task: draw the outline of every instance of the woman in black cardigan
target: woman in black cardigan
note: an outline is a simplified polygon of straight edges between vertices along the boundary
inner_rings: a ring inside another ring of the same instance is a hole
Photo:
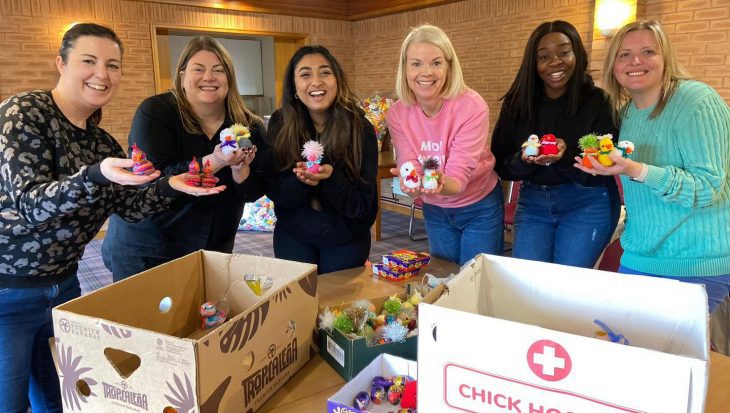
[[[373,128],[357,105],[357,100],[348,85],[340,65],[327,49],[321,46],[305,46],[297,51],[289,62],[284,79],[281,108],[272,115],[267,134],[268,147],[260,146],[256,160],[266,163],[268,183],[266,193],[273,202],[277,219],[274,235],[275,257],[317,264],[319,273],[324,273],[362,266],[368,258],[371,244],[370,229],[377,213],[377,142]],[[305,160],[301,154],[304,143],[311,140],[319,141],[325,149],[318,174],[307,171]]]

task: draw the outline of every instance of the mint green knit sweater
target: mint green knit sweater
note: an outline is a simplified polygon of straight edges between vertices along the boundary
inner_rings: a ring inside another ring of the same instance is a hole
[[[638,271],[660,275],[687,276],[706,276],[730,274],[730,109],[720,96],[710,87],[697,81],[683,81],[658,117],[649,119],[653,107],[639,110],[631,103],[621,125],[620,139],[634,141],[635,149],[632,158],[649,166],[648,174],[644,183],[633,182],[622,176],[627,212],[626,229],[620,240],[625,250],[621,260],[622,265]]]

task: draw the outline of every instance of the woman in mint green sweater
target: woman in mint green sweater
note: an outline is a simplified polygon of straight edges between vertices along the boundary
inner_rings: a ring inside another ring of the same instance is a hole
[[[602,175],[621,174],[627,213],[626,229],[621,238],[624,251],[619,272],[667,277],[706,285],[711,313],[730,294],[730,116],[730,109],[720,96],[709,86],[691,79],[679,65],[666,35],[657,21],[631,23],[621,29],[612,40],[604,67],[604,88],[610,96],[615,119],[620,121],[620,139],[632,141],[636,146],[631,159],[623,159],[616,151],[609,157],[616,163],[608,168],[592,161],[594,169],[585,168],[578,162],[575,166],[584,171]]]

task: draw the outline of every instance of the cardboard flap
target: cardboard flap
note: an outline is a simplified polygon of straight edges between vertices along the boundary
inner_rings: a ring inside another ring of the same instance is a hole
[[[204,301],[203,274],[200,270],[202,256],[199,251],[166,263],[163,271],[157,267],[102,288],[92,293],[56,307],[62,310],[91,317],[102,319],[132,327],[153,331],[179,337],[185,337],[196,329],[200,321],[199,308]]]
[[[448,285],[449,291],[438,301],[441,306],[589,337],[593,337],[602,328],[597,320],[617,335],[622,334],[631,345],[706,360],[708,356],[709,343],[707,297],[703,286],[658,278],[619,274],[518,259],[481,255],[459,273]]]
[[[280,260],[272,258],[233,254],[226,254],[208,251],[203,251],[203,267],[206,275],[205,279],[206,301],[218,301],[225,300],[230,307],[232,315],[237,315],[245,312],[259,303],[273,296],[293,281],[300,280],[303,275],[313,274],[316,282],[316,266],[311,264]],[[273,285],[258,295],[246,284],[243,277],[248,274],[268,276],[273,280]],[[316,283],[313,288],[316,294]]]

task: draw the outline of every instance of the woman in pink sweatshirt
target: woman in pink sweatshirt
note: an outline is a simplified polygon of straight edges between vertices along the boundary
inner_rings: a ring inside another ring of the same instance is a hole
[[[401,188],[411,196],[421,196],[424,202],[423,211],[432,255],[461,265],[480,253],[501,254],[503,250],[503,192],[494,168],[495,161],[488,144],[489,116],[487,104],[479,94],[465,85],[457,56],[449,39],[440,28],[424,24],[412,29],[402,44],[396,84],[396,91],[399,99],[387,113],[387,122],[395,148],[399,168],[406,162],[412,162],[418,174],[423,175],[422,161],[435,157],[440,164],[436,189],[408,188],[401,179]]]

